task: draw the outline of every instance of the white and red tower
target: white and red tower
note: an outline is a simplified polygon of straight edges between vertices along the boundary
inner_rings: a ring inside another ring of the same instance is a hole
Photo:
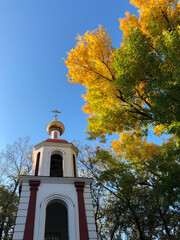
[[[59,138],[61,137],[65,129],[63,124],[57,120],[57,112],[55,109],[55,119],[48,124],[46,129],[51,138],[44,141],[34,146],[33,152],[32,169],[32,175],[26,176],[21,176],[22,187],[15,228],[14,231],[13,240],[93,240],[97,239],[91,196],[90,191],[90,186],[92,179],[78,177],[77,164],[77,157],[78,149],[73,144]]]

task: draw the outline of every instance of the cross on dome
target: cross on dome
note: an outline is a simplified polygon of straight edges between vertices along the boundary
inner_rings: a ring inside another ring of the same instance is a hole
[[[57,110],[54,110],[50,112],[54,113],[54,119],[57,120],[57,117],[60,112],[61,114],[61,112]]]
[[[58,114],[61,113],[61,112],[57,110],[54,110],[50,112],[54,113],[54,120],[48,123],[47,127],[46,128],[47,133],[51,136],[51,138],[59,139],[60,136],[64,133],[65,129],[65,128],[62,122],[58,121],[57,118]]]

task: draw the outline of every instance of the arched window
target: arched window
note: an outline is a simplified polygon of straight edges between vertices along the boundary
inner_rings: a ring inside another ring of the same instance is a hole
[[[40,153],[41,152],[38,152],[37,157],[35,169],[35,176],[38,176],[39,167]]]
[[[76,164],[75,155],[73,153],[73,165],[74,173],[74,177],[77,177],[76,170]]]
[[[63,177],[63,160],[61,155],[57,154],[53,154],[51,157],[50,175],[52,177]]]
[[[67,209],[65,204],[59,200],[52,200],[54,201],[47,205],[46,211],[46,215],[45,232],[45,240],[69,240],[68,233],[68,218]]]

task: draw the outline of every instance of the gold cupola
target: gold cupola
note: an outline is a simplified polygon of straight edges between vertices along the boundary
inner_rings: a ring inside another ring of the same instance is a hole
[[[56,114],[61,113],[57,110],[52,111],[54,114],[54,120],[48,123],[46,129],[47,133],[51,136],[52,139],[57,139],[64,133],[65,129],[65,128],[63,123],[57,120],[57,116],[59,116]]]

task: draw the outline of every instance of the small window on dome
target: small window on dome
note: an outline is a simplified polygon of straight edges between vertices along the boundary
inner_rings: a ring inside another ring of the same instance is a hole
[[[50,175],[52,177],[63,177],[63,160],[61,155],[57,154],[53,154],[51,157]]]

